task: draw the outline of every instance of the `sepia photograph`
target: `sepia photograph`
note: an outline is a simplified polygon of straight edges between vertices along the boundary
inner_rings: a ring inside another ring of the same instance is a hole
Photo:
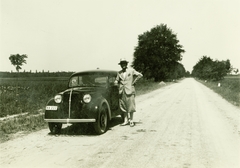
[[[90,0],[0,0],[0,168],[7,168],[240,168],[240,13],[240,0]]]

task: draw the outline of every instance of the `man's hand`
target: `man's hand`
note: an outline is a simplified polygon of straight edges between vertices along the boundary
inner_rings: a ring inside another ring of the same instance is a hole
[[[117,86],[118,86],[118,81],[114,81],[114,85]]]

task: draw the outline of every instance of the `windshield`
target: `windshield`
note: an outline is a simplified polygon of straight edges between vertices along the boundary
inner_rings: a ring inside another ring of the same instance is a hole
[[[107,83],[107,79],[108,79],[107,75],[101,74],[81,74],[78,76],[74,76],[70,79],[69,83],[69,87],[84,86],[105,86]]]

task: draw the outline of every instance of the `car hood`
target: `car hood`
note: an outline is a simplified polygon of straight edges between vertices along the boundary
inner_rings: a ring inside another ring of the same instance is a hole
[[[86,93],[87,91],[87,93],[102,92],[107,89],[103,87],[77,87],[73,88],[70,88],[65,90],[65,91],[59,93],[62,94],[73,91],[73,92]]]

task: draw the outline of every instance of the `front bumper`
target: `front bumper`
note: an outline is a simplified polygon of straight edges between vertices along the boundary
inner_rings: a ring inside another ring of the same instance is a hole
[[[72,123],[85,123],[92,122],[96,122],[96,119],[43,119],[47,122],[54,123],[61,123],[65,124]]]

